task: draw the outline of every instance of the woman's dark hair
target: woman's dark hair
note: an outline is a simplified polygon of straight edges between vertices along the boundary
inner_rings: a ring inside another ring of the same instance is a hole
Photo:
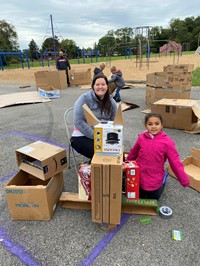
[[[162,115],[158,113],[148,113],[150,114],[146,114],[144,120],[144,124],[147,125],[149,118],[153,117],[157,117],[160,121],[163,126],[163,121],[164,123]]]
[[[99,106],[101,110],[102,113],[103,111],[107,114],[109,114],[111,112],[112,106],[110,98],[109,88],[108,88],[104,96],[103,100],[102,100],[96,95],[97,99],[98,97],[99,102]],[[102,78],[104,79],[108,87],[108,80],[106,76],[102,73],[101,73],[97,75],[93,78],[91,86],[94,91],[94,86],[97,79]]]

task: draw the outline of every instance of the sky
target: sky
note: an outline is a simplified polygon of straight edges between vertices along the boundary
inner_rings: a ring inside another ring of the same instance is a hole
[[[153,0],[140,0],[138,1],[132,0],[50,0],[46,1],[42,0],[0,0],[1,12],[0,20],[4,20],[13,25],[18,35],[18,42],[21,50],[28,49],[28,45],[33,38],[40,49],[43,42],[46,38],[52,37],[51,16],[53,25],[54,33],[60,40],[65,39],[73,40],[79,48],[93,48],[94,44],[102,37],[106,35],[108,31],[128,27],[134,28],[142,26],[148,26],[153,27],[158,26],[167,28],[171,19],[178,19],[183,20],[187,17],[195,17],[200,16],[199,5],[199,0],[192,0],[188,1],[178,0],[167,0],[163,1]]]

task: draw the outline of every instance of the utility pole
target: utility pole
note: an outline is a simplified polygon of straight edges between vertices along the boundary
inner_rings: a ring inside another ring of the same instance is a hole
[[[56,65],[56,58],[57,60],[56,53],[56,49],[55,40],[54,31],[53,24],[52,15],[50,15],[51,23],[52,36],[53,42],[53,49],[54,53],[55,63]]]

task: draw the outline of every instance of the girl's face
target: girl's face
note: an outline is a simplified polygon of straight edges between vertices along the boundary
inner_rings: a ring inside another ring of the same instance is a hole
[[[101,99],[103,99],[106,92],[107,92],[108,88],[108,87],[104,78],[98,78],[95,82],[94,87],[95,88],[93,88],[96,95]]]
[[[162,130],[163,126],[161,123],[160,119],[156,117],[150,117],[148,120],[146,125],[145,126],[148,132],[152,134],[154,136],[156,135]]]

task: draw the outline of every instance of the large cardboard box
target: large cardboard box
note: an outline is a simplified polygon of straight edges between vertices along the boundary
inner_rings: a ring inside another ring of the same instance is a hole
[[[123,151],[123,116],[122,114],[121,103],[118,107],[117,113],[116,113],[114,121],[104,121],[102,122],[97,119],[92,112],[85,103],[83,107],[85,111],[85,115],[87,122],[89,125],[94,127],[94,152],[98,154],[104,154],[117,155],[122,153]]]
[[[52,145],[41,141],[37,141],[35,142],[30,144],[16,150],[16,156],[18,167],[22,170],[42,180],[46,180],[50,178],[54,175],[64,170],[67,166],[67,161],[66,150],[62,148]]]
[[[187,174],[190,178],[190,187],[191,187],[199,192],[200,192],[200,149],[192,148],[191,149],[191,156],[188,156],[182,160],[183,166],[184,164],[184,169]],[[167,169],[169,174],[174,177],[176,178],[176,177],[172,170],[170,166],[168,166]]]
[[[164,127],[180,129],[191,131],[197,126],[200,116],[200,101],[198,100],[176,99],[162,99],[156,102],[154,102],[151,106],[151,111],[159,113],[163,116],[164,120]]]
[[[77,86],[80,85],[86,85],[91,83],[91,68],[90,68],[86,70],[70,70],[69,73],[69,77],[71,85]]]
[[[154,87],[161,87],[168,84],[168,81],[166,77],[166,73],[164,72],[153,72],[155,73],[150,73],[146,75],[146,85]]]
[[[56,70],[51,70],[53,71],[39,71],[35,73],[34,73],[36,84],[37,89],[40,88],[45,90],[46,86],[48,88],[47,86],[52,86],[56,88],[57,89],[65,89],[67,86],[66,71],[64,70],[60,71]]]
[[[5,191],[10,217],[14,220],[50,220],[52,217],[56,208],[58,201],[63,190],[63,171],[54,176],[50,179],[45,181],[36,178],[32,175],[20,170],[11,180],[5,187]]]
[[[49,71],[39,71],[34,73],[36,84],[37,90],[40,86],[41,88],[43,87],[50,86],[48,76]]]
[[[57,89],[65,89],[67,86],[67,82],[66,71],[64,70],[52,70],[54,71],[49,71],[48,75],[49,81],[51,86],[55,87]]]
[[[192,90],[179,90],[163,88],[158,88],[154,87],[146,86],[146,104],[147,106],[151,106],[154,102],[158,101],[164,98],[169,99],[190,99],[191,91]]]
[[[163,71],[166,72],[180,72],[178,73],[185,72],[192,72],[194,69],[194,64],[178,64],[176,65],[168,65],[163,67]]]
[[[115,156],[102,156],[94,154],[91,164],[91,181],[92,203],[92,221],[99,223],[120,224],[121,214],[122,189],[122,171],[123,155]]]

